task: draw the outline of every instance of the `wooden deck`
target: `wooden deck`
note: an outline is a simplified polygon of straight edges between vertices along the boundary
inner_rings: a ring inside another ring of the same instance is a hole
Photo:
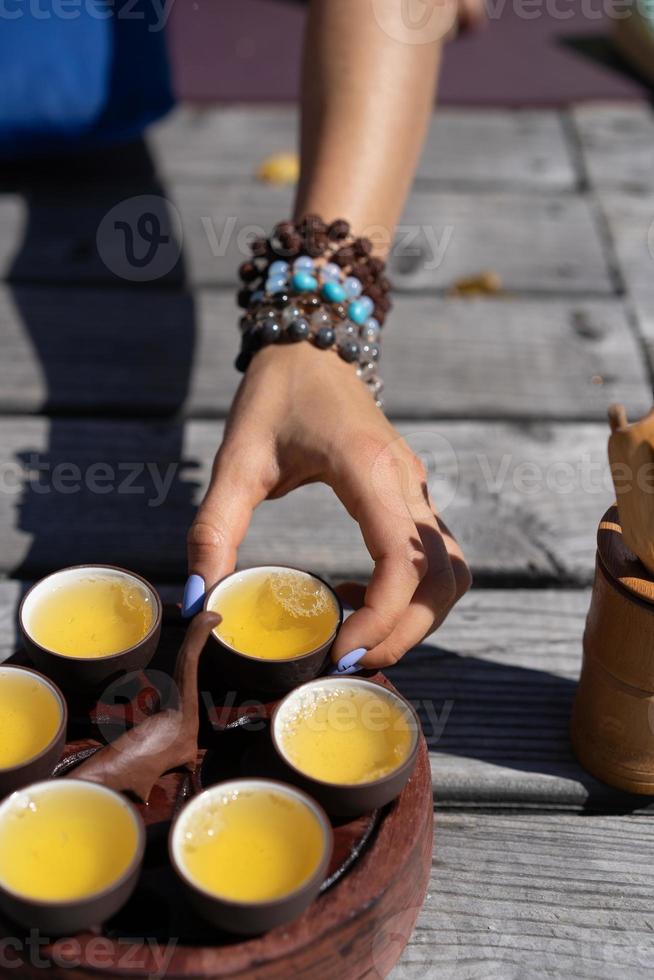
[[[648,106],[580,106],[568,112],[442,111],[433,127],[393,260],[399,297],[384,349],[387,408],[409,440],[434,465],[434,489],[473,566],[477,584],[436,636],[409,654],[392,673],[393,682],[418,705],[430,746],[437,817],[432,886],[417,928],[393,978],[651,977],[654,952],[654,849],[649,801],[620,794],[588,776],[573,759],[566,735],[592,575],[596,523],[612,498],[606,463],[606,406],[620,399],[634,417],[651,407],[654,355],[654,114]],[[168,598],[179,598],[185,570],[184,535],[204,488],[237,377],[231,366],[237,347],[232,290],[242,228],[267,227],[288,209],[291,192],[258,185],[252,176],[260,156],[293,146],[295,119],[286,108],[181,111],[154,129],[149,142],[154,171],[143,153],[111,157],[84,180],[80,172],[0,175],[0,616],[0,661],[14,648],[16,605],[26,582],[50,569],[82,560],[116,562],[149,574]],[[242,552],[243,564],[290,560],[333,577],[365,577],[371,568],[356,529],[324,487],[305,487],[288,499],[261,506]],[[129,283],[116,274],[118,257],[98,254],[96,231],[107,210],[126,198],[143,194],[168,197],[161,219],[182,238],[181,255],[156,283]],[[489,269],[499,272],[505,289],[499,297],[460,299],[448,295],[454,280]]]

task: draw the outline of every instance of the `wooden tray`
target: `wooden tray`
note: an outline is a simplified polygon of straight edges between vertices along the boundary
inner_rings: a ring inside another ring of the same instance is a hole
[[[209,681],[206,654],[201,663],[200,690],[212,692],[203,705],[197,773],[169,772],[157,783],[147,806],[140,805],[148,836],[143,874],[134,896],[121,912],[95,932],[59,940],[39,948],[40,967],[26,945],[20,972],[35,978],[43,976],[43,958],[51,977],[97,978],[99,972],[109,976],[239,977],[286,980],[295,975],[320,980],[386,977],[407,943],[426,892],[431,864],[433,821],[431,776],[427,748],[422,737],[415,771],[401,796],[387,808],[347,822],[334,822],[335,853],[321,894],[305,914],[288,925],[248,940],[219,932],[198,918],[186,904],[166,855],[169,822],[186,800],[201,787],[239,775],[277,775],[267,732],[267,721],[274,704],[258,704],[216,689],[215,680]],[[186,627],[176,607],[166,607],[160,648],[148,671],[112,686],[98,703],[70,700],[69,743],[55,774],[67,775],[103,741],[113,738],[165,703],[167,682]],[[0,920],[0,934],[17,938],[17,951],[23,938],[15,925]],[[392,690],[392,685],[379,673],[372,679]],[[24,662],[24,654],[19,650],[12,662]]]

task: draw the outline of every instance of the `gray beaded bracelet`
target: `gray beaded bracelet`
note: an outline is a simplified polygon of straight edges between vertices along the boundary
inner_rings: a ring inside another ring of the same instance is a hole
[[[343,221],[334,222],[328,227],[313,215],[298,225],[283,224],[277,227],[271,241],[264,240],[267,255],[256,255],[261,249],[261,239],[255,243],[253,261],[242,264],[240,273],[245,285],[239,294],[239,303],[246,310],[241,320],[242,342],[236,365],[238,370],[245,371],[255,353],[265,345],[308,340],[321,349],[334,349],[344,361],[357,364],[356,372],[369,389],[380,407],[383,384],[377,373],[381,352],[379,343],[382,323],[390,306],[387,294],[390,285],[383,275],[384,265],[380,260],[369,256],[370,244],[359,238],[329,255],[328,248],[315,246],[310,239],[311,221],[318,236],[335,238],[340,241],[349,236],[349,226]],[[278,257],[284,246],[282,229],[290,228],[313,255],[298,254],[297,242],[292,242],[296,257],[287,261]]]

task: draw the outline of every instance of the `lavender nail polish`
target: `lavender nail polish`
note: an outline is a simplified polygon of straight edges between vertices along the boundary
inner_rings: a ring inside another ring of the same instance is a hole
[[[346,654],[340,659],[335,668],[331,671],[331,675],[345,675],[354,673],[359,669],[357,666],[360,660],[364,657],[367,652],[366,648],[357,648]]]
[[[186,618],[190,618],[200,612],[204,603],[205,593],[205,582],[203,578],[196,574],[191,574],[188,579],[185,586],[181,612],[182,617]]]

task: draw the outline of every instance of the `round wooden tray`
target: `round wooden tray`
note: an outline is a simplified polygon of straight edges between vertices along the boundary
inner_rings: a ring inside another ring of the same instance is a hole
[[[166,854],[169,823],[185,801],[202,787],[238,775],[277,775],[266,726],[274,704],[254,704],[244,697],[235,698],[202,681],[203,662],[199,689],[213,692],[204,701],[197,772],[176,771],[166,774],[155,786],[148,805],[138,805],[147,826],[147,849],[141,880],[130,902],[99,930],[38,946],[39,964],[17,926],[0,920],[0,934],[16,938],[11,950],[22,956],[21,973],[42,978],[45,959],[50,977],[96,978],[99,972],[107,976],[238,977],[286,980],[296,974],[319,980],[385,977],[398,959],[411,934],[427,888],[432,856],[433,816],[431,776],[427,748],[422,737],[415,771],[401,796],[387,808],[350,821],[334,821],[335,851],[321,894],[304,915],[285,926],[248,940],[221,932],[201,920],[186,904]],[[105,740],[115,736],[166,701],[166,684],[186,627],[176,609],[168,607],[165,614],[162,641],[155,660],[146,672],[112,688],[98,703],[70,703],[69,742],[56,774],[68,775]],[[390,682],[379,673],[371,679],[392,690]],[[13,661],[24,661],[20,651]]]

